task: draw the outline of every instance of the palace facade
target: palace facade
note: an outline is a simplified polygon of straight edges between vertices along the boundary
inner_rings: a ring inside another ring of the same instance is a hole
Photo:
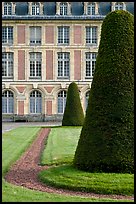
[[[81,101],[84,112],[85,112],[87,105],[89,93],[94,72],[96,59],[100,40],[101,26],[104,18],[109,12],[120,9],[127,10],[134,15],[134,2],[2,2],[2,121],[17,121],[21,120],[32,121],[45,121],[56,120],[61,121],[63,116],[66,100],[68,86],[74,80],[77,84],[79,89]]]

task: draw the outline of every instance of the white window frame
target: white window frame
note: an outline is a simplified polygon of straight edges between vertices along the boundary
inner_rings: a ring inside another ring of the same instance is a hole
[[[41,45],[41,27],[39,26],[33,27],[35,26],[31,26],[30,29],[30,45]]]
[[[2,97],[2,113],[5,114],[13,114],[14,112],[14,95],[12,91],[7,90],[3,92]]]
[[[4,2],[4,15],[12,15],[12,3],[10,2]]]
[[[121,2],[115,2],[115,10],[123,10],[124,8],[123,3]]]
[[[32,2],[32,8],[31,6],[32,11],[32,15],[40,15],[40,4],[37,2]]]
[[[58,54],[58,78],[61,78],[68,79],[70,75],[70,53],[68,52],[60,52],[56,53]]]
[[[87,8],[87,15],[95,15],[96,13],[95,9],[96,11],[96,5],[93,1],[92,3],[88,3]]]
[[[86,65],[85,74],[85,78],[93,78],[94,73],[95,69],[96,60],[97,54],[96,52],[86,52],[85,55]]]
[[[88,102],[89,98],[90,90],[86,92],[85,97],[85,110],[87,110]]]
[[[65,2],[61,2],[60,5],[60,15],[68,15],[68,4]]]
[[[86,26],[86,44],[88,45],[97,46],[98,42],[98,27],[96,26]]]
[[[13,44],[13,27],[11,26],[3,26],[2,29],[2,43],[5,44]]]
[[[58,112],[57,110],[58,114],[63,114],[65,109],[66,103],[67,92],[64,90],[60,91],[58,94],[58,99],[57,97],[58,101],[57,99],[58,102],[58,106],[57,104]]]
[[[69,27],[67,26],[59,26],[58,29],[58,44],[64,45],[62,44],[67,45],[69,44]]]
[[[12,52],[3,52],[2,55],[2,77],[7,78],[13,78],[13,71],[14,57]]]
[[[31,92],[30,95],[29,100],[30,98],[29,102],[30,100],[30,114],[41,114],[42,112],[42,95],[39,91],[35,90]]]
[[[29,53],[30,55],[30,78],[41,78],[42,70],[42,53],[38,52],[31,52]]]

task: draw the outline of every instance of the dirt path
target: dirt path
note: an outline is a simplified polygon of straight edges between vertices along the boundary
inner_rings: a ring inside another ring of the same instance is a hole
[[[54,188],[55,187],[50,187],[42,183],[37,179],[37,175],[41,170],[48,169],[48,166],[42,166],[38,165],[39,163],[41,152],[43,151],[44,147],[44,141],[47,137],[50,131],[50,128],[43,128],[36,139],[28,149],[15,164],[11,167],[10,171],[6,174],[5,179],[9,182],[16,185],[21,186],[27,187],[27,188],[31,189],[45,192],[62,194],[69,195],[78,195],[86,197],[101,198],[105,198],[124,199],[133,199],[135,198],[130,196],[112,195],[103,195],[91,193],[74,192],[72,191]]]

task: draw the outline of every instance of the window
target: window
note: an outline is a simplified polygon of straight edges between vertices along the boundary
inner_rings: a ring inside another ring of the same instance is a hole
[[[58,53],[58,77],[67,78],[69,77],[70,61],[69,53]]]
[[[2,27],[2,43],[3,43],[6,44],[4,43],[9,44],[13,44],[13,27]]]
[[[3,52],[2,55],[2,76],[5,77],[13,77],[13,53],[7,53]]]
[[[30,27],[30,44],[33,45],[33,44],[40,45],[41,43],[41,27]]]
[[[40,92],[38,91],[33,91],[32,93],[31,91],[30,98],[30,113],[42,113],[42,97]]]
[[[2,113],[13,113],[14,111],[14,97],[12,92],[10,91],[5,91],[2,95]]]
[[[32,15],[39,15],[40,13],[40,7],[39,3],[34,3],[33,1],[32,6]]]
[[[10,3],[5,2],[4,5],[4,15],[11,15],[12,13],[12,4]]]
[[[88,78],[93,77],[95,68],[96,61],[97,53],[86,53],[86,77]]]
[[[118,2],[116,3],[115,4],[115,10],[123,10],[123,3]]]
[[[87,93],[86,91],[85,100],[85,109],[87,109],[89,97],[90,91],[88,91]]]
[[[30,53],[30,77],[39,77],[37,78],[41,77],[41,64],[42,62],[41,53]]]
[[[61,44],[69,44],[69,27],[58,27],[58,43]]]
[[[58,93],[58,113],[63,114],[65,109],[66,101],[66,91],[62,91]]]
[[[67,3],[60,3],[60,15],[67,15],[68,13],[68,7]]]
[[[95,3],[88,3],[87,10],[87,15],[95,15]]]
[[[97,27],[95,26],[91,27],[86,27],[86,44],[97,45]]]

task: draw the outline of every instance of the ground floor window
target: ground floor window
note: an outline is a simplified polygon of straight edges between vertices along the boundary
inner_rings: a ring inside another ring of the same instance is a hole
[[[7,90],[8,91],[4,91],[2,95],[2,113],[13,113],[14,111],[14,96],[12,92]]]
[[[85,108],[87,109],[89,97],[90,91],[88,91],[87,93],[86,91],[85,100]]]
[[[30,113],[42,113],[42,96],[40,92],[38,91],[33,91],[32,93],[31,91],[30,98]]]
[[[60,91],[58,94],[58,113],[62,113],[63,114],[65,109],[66,101],[66,91],[64,90],[65,91]]]

